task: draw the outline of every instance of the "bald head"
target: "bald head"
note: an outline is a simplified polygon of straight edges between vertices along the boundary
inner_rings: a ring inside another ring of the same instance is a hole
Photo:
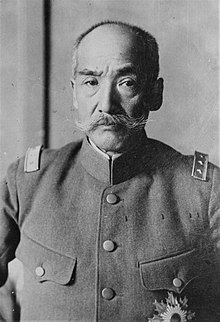
[[[159,72],[159,61],[158,46],[154,37],[139,27],[133,26],[122,22],[109,21],[105,22],[102,22],[89,28],[89,29],[78,37],[74,45],[73,62],[73,76],[75,75],[78,64],[78,59],[83,57],[83,55],[91,55],[99,50],[101,56],[102,50],[108,49],[112,55],[119,44],[122,51],[121,50],[121,55],[125,54],[124,46],[127,49],[129,45],[131,49],[130,53],[136,58],[137,69],[138,67],[144,74],[148,76],[148,83],[156,80]]]
[[[133,33],[130,33],[127,27],[111,24],[113,25],[106,25],[100,26],[95,29],[83,38],[78,48],[77,56],[77,69],[81,70],[83,65],[84,67],[86,63],[89,68],[92,67],[93,69],[100,65],[101,61],[109,62],[110,60],[116,64],[121,61],[126,62],[132,62],[134,66],[138,69],[143,70],[140,65],[138,53],[136,49],[138,45],[137,43],[137,39]]]
[[[108,48],[109,54],[112,57],[114,57],[117,51],[119,46],[121,50],[121,55],[125,55],[128,47],[133,48],[133,53],[135,53],[135,48],[136,38],[134,34],[129,32],[129,31],[125,26],[115,25],[106,25],[100,26],[95,29],[83,38],[78,48],[78,58],[81,58],[82,55],[89,55],[90,57],[97,54],[97,50],[99,51],[99,55],[102,56],[106,52],[106,48]]]

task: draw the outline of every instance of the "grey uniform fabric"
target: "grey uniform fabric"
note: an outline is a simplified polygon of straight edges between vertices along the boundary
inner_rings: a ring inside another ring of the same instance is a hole
[[[202,182],[191,177],[193,157],[184,156],[166,145],[157,141],[142,137],[131,153],[123,155],[111,162],[95,151],[86,139],[81,143],[72,143],[58,150],[46,150],[42,151],[40,171],[28,173],[23,172],[24,160],[20,159],[10,166],[2,191],[2,205],[0,221],[0,277],[2,285],[7,275],[7,263],[15,256],[23,262],[25,279],[21,305],[21,319],[25,321],[35,320],[104,321],[147,321],[154,313],[154,301],[165,300],[169,291],[178,297],[187,296],[190,310],[196,313],[196,321],[203,322],[220,321],[219,235],[219,194],[220,172],[218,168],[209,163],[207,182]],[[103,249],[103,243],[107,240],[113,241],[114,248],[110,251]],[[178,288],[172,283],[176,277],[182,282]],[[110,194],[114,194],[116,198],[106,198]]]

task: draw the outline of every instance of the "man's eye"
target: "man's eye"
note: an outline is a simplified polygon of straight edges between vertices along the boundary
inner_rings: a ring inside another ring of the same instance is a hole
[[[98,85],[98,83],[97,79],[88,79],[84,81],[84,84],[90,87],[93,87]]]
[[[122,90],[131,92],[131,91],[133,92],[137,90],[137,82],[135,80],[131,79],[124,79],[126,80],[122,80],[119,84],[119,86],[121,89]]]
[[[125,88],[135,88],[137,85],[136,81],[133,79],[126,79],[122,80],[119,84],[119,86],[121,86]]]
[[[127,80],[123,82],[122,83],[121,85],[128,87],[135,86],[136,85],[135,81],[131,80]]]

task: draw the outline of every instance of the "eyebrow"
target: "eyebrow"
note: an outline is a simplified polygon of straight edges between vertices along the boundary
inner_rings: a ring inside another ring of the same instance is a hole
[[[128,65],[130,66],[125,66],[118,69],[117,72],[118,75],[121,76],[128,74],[133,74],[137,75],[137,69],[132,65],[133,66]],[[103,71],[98,71],[92,70],[85,68],[79,71],[78,72],[79,75],[90,76],[101,76],[103,73]]]
[[[103,72],[89,70],[89,69],[86,68],[80,71],[78,71],[78,74],[82,75],[93,76],[101,76]]]
[[[118,74],[122,76],[126,74],[133,74],[137,75],[137,70],[134,65],[129,65],[131,66],[125,66],[119,69],[118,70]]]

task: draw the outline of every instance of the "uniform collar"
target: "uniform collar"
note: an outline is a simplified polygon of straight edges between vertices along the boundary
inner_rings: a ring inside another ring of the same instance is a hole
[[[101,153],[97,151],[92,147],[87,138],[84,138],[81,151],[80,158],[82,165],[88,173],[100,181],[112,185],[117,184],[128,180],[144,171],[146,171],[149,167],[149,163],[152,158],[150,151],[150,141],[147,137],[144,130],[139,137],[138,141],[134,148],[116,158],[111,158],[109,159]]]
[[[122,153],[112,154],[114,155],[110,156],[95,145],[95,143],[88,137],[87,136],[88,141],[95,150],[109,160],[115,160],[117,158],[122,155]]]

